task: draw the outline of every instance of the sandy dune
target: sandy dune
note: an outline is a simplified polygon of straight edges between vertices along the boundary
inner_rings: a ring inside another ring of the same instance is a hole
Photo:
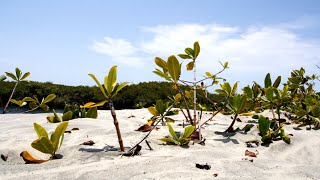
[[[46,117],[52,113],[36,114],[10,114],[0,115],[0,154],[8,155],[8,161],[0,160],[0,179],[112,179],[320,179],[320,132],[315,130],[294,130],[295,125],[289,125],[285,127],[287,133],[293,134],[290,145],[280,141],[274,142],[268,147],[260,146],[256,148],[247,148],[244,141],[259,139],[258,132],[256,126],[247,134],[239,133],[231,137],[225,137],[214,132],[225,130],[231,122],[230,116],[226,116],[219,114],[202,129],[206,142],[205,146],[196,144],[184,147],[164,145],[158,139],[169,134],[166,126],[154,131],[148,138],[154,151],[150,151],[143,141],[141,155],[133,157],[121,157],[117,151],[118,144],[112,118],[109,111],[99,111],[99,119],[79,119],[70,121],[68,130],[76,127],[81,129],[65,135],[65,139],[61,148],[58,152],[64,158],[40,164],[25,164],[23,160],[19,155],[23,150],[27,150],[35,156],[42,158],[48,157],[34,149],[29,144],[38,137],[33,129],[33,121],[43,125],[49,132],[53,131],[57,124],[46,123]],[[125,146],[130,147],[144,137],[146,133],[134,131],[151,117],[147,109],[121,110],[117,112]],[[178,115],[173,118],[179,120],[172,125],[177,131],[183,128],[177,125],[182,122],[183,116]],[[250,117],[241,117],[243,123],[237,122],[236,127],[243,126],[248,121],[254,123]],[[212,165],[210,170],[199,169],[195,167],[196,163]],[[248,157],[244,155],[246,150],[258,152],[257,158]],[[91,139],[96,143],[92,146],[85,146],[80,144]],[[203,120],[211,115],[205,112]],[[270,115],[269,111],[263,114]]]

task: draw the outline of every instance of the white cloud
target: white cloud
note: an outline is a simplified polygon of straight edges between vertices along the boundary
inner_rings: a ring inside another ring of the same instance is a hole
[[[243,28],[213,24],[188,24],[166,25],[160,25],[153,27],[143,27],[141,32],[151,34],[151,38],[135,44],[134,45],[127,40],[119,39],[105,38],[105,42],[95,42],[94,49],[98,52],[106,54],[123,63],[128,63],[128,61],[120,60],[126,57],[132,57],[133,54],[137,54],[137,49],[139,49],[139,56],[134,56],[134,60],[129,62],[134,63],[138,62],[143,63],[147,62],[140,60],[146,57],[153,57],[157,56],[165,58],[169,55],[183,53],[185,48],[192,46],[194,41],[200,41],[201,51],[198,62],[199,74],[204,74],[205,70],[215,72],[219,69],[219,61],[229,61],[230,68],[226,74],[227,78],[233,80],[241,80],[242,82],[249,83],[253,80],[262,79],[269,72],[275,76],[280,75],[285,76],[289,75],[290,71],[303,67],[307,68],[307,74],[318,73],[319,69],[314,65],[320,65],[320,41],[316,40],[308,41],[291,28],[296,27],[303,28],[299,24],[300,20],[294,22],[293,25],[289,23],[284,23],[280,25],[268,26],[252,26]],[[242,78],[252,78],[250,79],[240,79]]]
[[[117,39],[109,37],[105,37],[103,41],[101,42],[95,41],[93,45],[92,44],[92,49],[97,52],[103,54],[108,55],[113,61],[130,66],[140,66],[143,64],[140,58],[135,56],[135,52],[136,54],[137,50],[132,44],[132,43],[124,39]]]

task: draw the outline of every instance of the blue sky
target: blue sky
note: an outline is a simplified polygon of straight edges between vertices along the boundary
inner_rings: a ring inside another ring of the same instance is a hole
[[[269,71],[274,78],[279,75],[287,77],[292,69],[304,67],[308,74],[320,74],[320,70],[314,65],[320,65],[320,1],[314,0],[295,1],[291,0],[271,0],[267,1],[241,0],[227,0],[223,1],[211,0],[167,0],[155,1],[145,0],[133,1],[129,0],[87,1],[82,0],[52,1],[29,0],[29,1],[8,0],[0,2],[0,74],[18,67],[23,71],[31,71],[30,80],[71,85],[95,85],[87,73],[94,73],[101,81],[111,66],[118,65],[118,80],[136,83],[144,81],[156,81],[163,80],[151,72],[156,67],[154,63],[154,57],[158,56],[166,59],[169,55],[182,53],[185,47],[192,46],[194,41],[199,41],[201,48],[198,65],[198,79],[207,71],[214,73],[220,69],[218,61],[229,61],[230,68],[221,75],[231,82],[240,81],[241,88],[255,81],[261,82]],[[183,71],[182,78],[191,80],[192,73]]]

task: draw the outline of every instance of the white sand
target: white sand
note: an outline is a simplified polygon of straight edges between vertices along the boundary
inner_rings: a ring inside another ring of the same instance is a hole
[[[206,146],[197,144],[184,148],[176,146],[163,145],[158,139],[169,134],[167,127],[162,127],[157,131],[152,132],[148,139],[151,141],[151,145],[154,150],[150,151],[144,141],[142,145],[141,156],[129,157],[120,157],[116,151],[112,151],[111,146],[118,147],[118,143],[110,111],[99,111],[99,119],[79,119],[70,121],[68,130],[76,127],[81,129],[65,135],[65,139],[61,148],[57,153],[63,155],[62,159],[54,160],[40,164],[25,164],[23,160],[19,155],[23,150],[27,150],[35,156],[43,158],[47,156],[33,149],[29,144],[38,137],[33,129],[33,121],[43,125],[50,133],[58,125],[45,122],[47,116],[52,114],[12,114],[0,115],[0,154],[9,155],[6,162],[0,159],[0,179],[123,179],[320,179],[320,131],[312,130],[294,130],[295,125],[290,125],[285,127],[287,133],[292,133],[291,144],[287,144],[282,141],[276,141],[268,147],[260,146],[256,148],[247,148],[245,141],[259,138],[256,126],[247,134],[238,133],[229,138],[213,133],[225,130],[231,122],[230,117],[218,114],[202,131],[206,140]],[[119,110],[117,113],[125,147],[131,147],[147,134],[145,133],[134,131],[151,117],[146,108],[138,110]],[[251,151],[259,151],[258,158],[246,157],[244,154],[247,149]],[[206,164],[212,165],[210,170],[203,170],[195,167],[195,163]],[[177,131],[182,129],[178,124],[182,122],[183,116],[179,115],[174,118],[178,120],[173,126]],[[236,122],[235,127],[241,126],[252,118],[242,117],[243,123]],[[96,144],[92,146],[78,145],[92,139]],[[204,119],[208,118],[210,114],[204,114]],[[127,118],[133,114],[135,118]],[[214,174],[219,174],[215,178]],[[252,158],[253,162],[248,161]]]

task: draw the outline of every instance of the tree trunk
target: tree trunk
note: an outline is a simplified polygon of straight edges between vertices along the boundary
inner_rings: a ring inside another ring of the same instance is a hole
[[[3,110],[3,114],[5,114],[7,108],[10,102],[10,100],[11,100],[14,93],[19,82],[20,81],[17,81],[10,96],[4,109]]]
[[[114,123],[116,130],[118,138],[118,140],[120,147],[120,151],[124,152],[124,148],[122,139],[120,130],[119,125],[116,114],[113,103],[110,99],[109,105],[112,117],[113,117]]]

